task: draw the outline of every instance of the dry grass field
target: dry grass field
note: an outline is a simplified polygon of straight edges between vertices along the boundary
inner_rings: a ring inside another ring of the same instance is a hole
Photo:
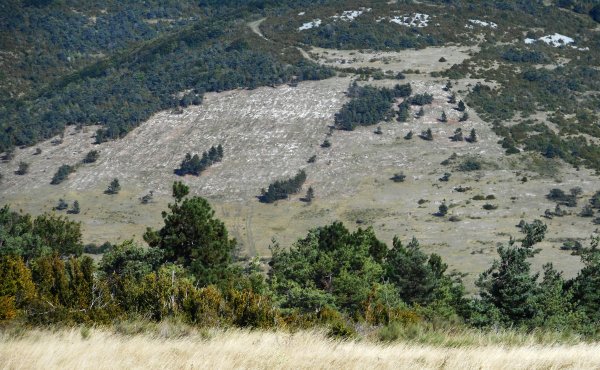
[[[73,329],[54,332],[40,331],[31,331],[15,338],[0,337],[0,369],[233,369],[473,369],[597,369],[600,365],[600,346],[596,344],[553,344],[541,345],[530,343],[515,345],[489,343],[489,337],[481,337],[476,345],[439,346],[400,342],[384,344],[367,340],[359,341],[338,341],[330,339],[318,332],[302,332],[294,333],[247,331],[208,331],[167,339],[164,334],[126,336],[103,330],[93,329],[87,331]]]
[[[550,260],[569,277],[579,269],[578,258],[558,249],[567,238],[587,238],[593,230],[590,220],[576,216],[583,204],[597,189],[597,177],[585,169],[578,171],[567,165],[525,154],[506,157],[489,125],[470,110],[468,122],[457,122],[460,114],[449,102],[444,80],[430,77],[426,72],[444,67],[446,63],[432,62],[433,55],[443,55],[454,64],[468,57],[468,49],[448,47],[379,55],[356,56],[360,52],[315,50],[311,55],[324,63],[333,63],[328,58],[356,58],[357,67],[388,60],[391,69],[420,68],[422,73],[409,75],[402,83],[412,83],[414,93],[434,94],[434,104],[425,107],[425,116],[405,123],[381,122],[382,135],[373,134],[375,127],[363,127],[351,132],[330,130],[335,114],[347,100],[345,93],[353,77],[338,77],[322,81],[304,82],[295,87],[285,86],[207,94],[202,105],[185,109],[181,115],[166,111],[158,113],[121,140],[93,145],[94,128],[70,129],[65,133],[61,144],[55,145],[48,141],[37,145],[43,153],[33,156],[35,148],[19,149],[11,162],[1,164],[0,203],[34,214],[51,211],[59,199],[81,202],[81,214],[68,216],[82,222],[85,242],[118,242],[131,237],[140,240],[146,226],[157,227],[161,224],[160,214],[170,200],[170,188],[173,181],[182,180],[190,186],[194,194],[206,197],[240,243],[243,253],[268,258],[272,237],[285,246],[307,233],[307,229],[340,219],[351,227],[373,226],[378,236],[389,243],[395,234],[406,240],[416,235],[426,251],[440,253],[451,267],[469,274],[466,279],[468,287],[494,257],[497,244],[519,234],[515,226],[521,219],[533,220],[555,205],[544,197],[551,188],[558,187],[566,191],[575,186],[583,187],[583,201],[565,217],[548,220],[549,232],[535,263],[537,267]],[[301,202],[302,193],[275,204],[260,204],[256,197],[270,182],[294,175],[300,169],[305,169],[309,177],[303,191],[312,185],[316,199],[310,204]],[[198,177],[179,177],[173,174],[186,152],[199,153],[217,144],[223,144],[225,158]],[[77,164],[92,148],[101,151],[97,163],[82,165],[61,185],[49,185],[52,175],[61,164]],[[456,165],[445,166],[440,163],[454,153],[459,156],[457,164],[466,156],[476,156],[485,163],[483,171],[456,172]],[[480,139],[477,143],[453,142],[448,138],[460,126],[466,134],[474,127]],[[495,195],[496,210],[486,211],[481,207],[487,202],[471,200],[476,195]],[[433,216],[444,200],[457,222]],[[119,178],[123,190],[117,195],[102,194],[114,177]],[[477,80],[464,79],[454,87],[459,99]],[[13,173],[21,160],[30,164],[29,173],[23,177]],[[143,206],[138,199],[151,190],[155,193],[153,202]],[[432,128],[434,139],[431,143],[416,136],[428,128]],[[401,170],[408,177],[404,183],[395,183],[389,178]],[[393,86],[395,79],[360,83]],[[447,183],[438,180],[446,171],[453,174]],[[443,111],[449,116],[448,124],[437,121]],[[457,186],[472,187],[467,193],[454,191]],[[333,146],[324,150],[320,145],[327,138]],[[411,141],[402,139],[410,130],[416,135]],[[316,164],[306,163],[313,154],[317,156]]]

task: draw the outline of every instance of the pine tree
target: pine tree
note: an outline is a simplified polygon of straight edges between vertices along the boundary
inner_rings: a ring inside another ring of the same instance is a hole
[[[468,141],[473,143],[478,141],[477,136],[475,129],[473,128],[470,133],[468,139]]]
[[[533,246],[543,240],[547,227],[541,221],[537,220],[530,224],[524,223],[522,230],[525,234],[520,247],[513,238],[507,246],[501,246],[497,249],[500,259],[494,261],[491,268],[481,274],[476,284],[480,289],[480,297],[485,306],[492,307],[498,312],[500,323],[509,326],[519,326],[531,320],[536,315],[536,304],[540,290],[536,282],[539,274],[531,274],[531,265],[527,260],[540,252],[533,249]]]
[[[464,140],[463,137],[462,129],[461,128],[457,128],[455,131],[453,136],[451,137],[452,141],[462,141]]]
[[[457,110],[461,112],[464,112],[466,109],[466,107],[463,101],[461,99],[458,104]]]
[[[200,197],[185,198],[190,189],[180,182],[173,185],[173,195],[176,203],[168,205],[170,212],[163,212],[164,225],[158,232],[149,228],[144,235],[144,240],[152,247],[161,248],[164,252],[166,261],[180,264],[189,268],[196,278],[199,286],[203,286],[216,283],[226,278],[236,244],[235,239],[229,239],[228,232],[224,224],[214,217],[214,212],[207,201]]]
[[[428,141],[432,141],[433,140],[433,136],[432,131],[429,127],[427,130],[422,132],[420,136],[423,139]]]
[[[17,171],[14,172],[18,175],[24,175],[28,173],[29,165],[28,163],[21,161],[19,164]]]
[[[422,106],[419,111],[417,113],[417,118],[420,118],[424,116],[425,114],[424,109]]]
[[[459,122],[464,122],[468,120],[469,118],[469,116],[467,112],[464,112],[462,116],[459,118]]]
[[[448,211],[448,206],[447,206],[444,201],[438,208],[438,212],[437,215],[442,217],[446,215]]]
[[[411,140],[413,136],[413,132],[412,130],[408,132],[404,137],[405,140]]]
[[[448,101],[448,103],[453,104],[457,103],[456,102],[456,94],[454,93],[452,93]]]
[[[71,209],[67,212],[70,214],[79,214],[80,212],[80,206],[78,201],[76,199],[73,204]]]
[[[218,160],[216,161],[221,161],[223,157],[224,153],[223,148],[221,144],[220,143],[217,147],[217,152]]]
[[[306,202],[312,202],[312,201],[314,197],[314,191],[312,187],[309,187],[306,194],[305,198]]]
[[[108,187],[105,191],[105,194],[109,194],[113,195],[114,194],[118,194],[121,188],[119,181],[117,178],[114,178],[111,182]]]
[[[440,118],[440,122],[445,123],[448,121],[447,116],[445,112],[442,112],[442,114]]]
[[[393,240],[393,247],[388,251],[384,267],[386,276],[399,290],[401,299],[408,304],[416,303],[421,304],[427,304],[434,300],[436,288],[440,285],[438,280],[442,278],[446,267],[444,264],[440,269],[432,269],[432,264],[429,263],[431,258],[421,251],[418,241],[413,237],[411,241],[405,247],[399,239],[395,237]]]
[[[68,208],[68,204],[64,199],[60,198],[56,207],[55,206],[55,210],[63,210]]]

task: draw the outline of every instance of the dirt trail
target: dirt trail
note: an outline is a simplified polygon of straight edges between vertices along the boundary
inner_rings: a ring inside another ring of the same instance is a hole
[[[265,40],[270,41],[270,40],[265,37],[262,33],[260,29],[260,25],[267,19],[266,17],[256,21],[250,22],[248,24],[249,28],[256,34]]]

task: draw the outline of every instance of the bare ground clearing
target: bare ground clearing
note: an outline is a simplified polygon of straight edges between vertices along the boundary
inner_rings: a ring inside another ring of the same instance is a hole
[[[160,213],[169,201],[172,181],[182,180],[190,186],[194,194],[206,196],[248,255],[269,256],[268,246],[273,236],[285,246],[304,235],[308,229],[339,219],[354,227],[358,223],[375,227],[378,236],[389,243],[395,234],[407,239],[415,235],[427,251],[440,253],[453,268],[470,274],[466,279],[469,286],[494,257],[496,244],[519,234],[516,225],[520,219],[530,220],[541,216],[545,209],[555,206],[543,197],[554,186],[565,190],[580,185],[586,197],[598,190],[598,179],[585,170],[576,171],[566,165],[559,168],[558,162],[534,161],[526,154],[506,158],[498,143],[498,137],[470,110],[470,121],[458,123],[459,114],[447,100],[448,93],[441,90],[446,82],[421,75],[411,75],[408,79],[416,93],[430,92],[435,96],[434,104],[425,107],[425,117],[404,123],[386,122],[381,124],[383,135],[375,135],[372,127],[360,128],[352,132],[335,131],[328,137],[334,115],[347,99],[344,94],[351,81],[350,77],[303,83],[296,87],[261,88],[208,94],[202,106],[186,108],[183,114],[160,112],[121,140],[94,146],[92,136],[95,129],[89,127],[80,132],[68,129],[62,144],[54,146],[50,141],[39,144],[42,154],[33,156],[34,148],[18,149],[12,162],[1,164],[4,179],[0,187],[0,202],[34,214],[50,211],[61,197],[70,202],[76,199],[81,203],[82,214],[68,216],[82,222],[86,242],[118,241],[133,236],[139,240],[146,226],[158,227],[161,223]],[[549,233],[535,264],[551,261],[569,276],[579,269],[578,258],[559,250],[564,239],[588,237],[593,228],[589,219],[577,217],[580,206],[569,216],[547,220]],[[255,197],[272,181],[293,175],[303,167],[309,175],[304,191],[311,185],[317,197],[311,205],[300,202],[301,193],[285,201],[269,205],[259,203]],[[173,174],[186,152],[199,153],[217,144],[223,144],[225,159],[198,177],[179,177]],[[465,173],[439,164],[453,153],[476,155],[489,162],[485,170]],[[97,163],[83,165],[62,184],[55,186],[48,184],[60,164],[76,164],[92,148],[101,151]],[[479,137],[478,143],[452,142],[448,138],[458,126],[466,133],[475,127]],[[459,223],[432,216],[443,200],[450,206],[450,214],[460,218]],[[495,196],[498,210],[486,211],[481,206],[487,202],[468,200],[478,194]],[[117,196],[104,195],[103,191],[113,177],[119,178],[123,189]],[[30,163],[29,175],[21,176],[13,174],[20,160]],[[422,141],[416,135],[429,127],[433,130],[434,142]],[[152,189],[155,195],[152,204],[141,205],[138,199]],[[388,179],[401,170],[408,176],[404,183],[394,183]],[[452,190],[459,185],[473,187],[464,194]],[[453,172],[449,182],[438,182],[444,172]],[[332,142],[332,148],[324,149],[319,146],[326,137]],[[443,110],[449,116],[448,124],[437,121]],[[370,84],[391,85],[398,81],[382,80]],[[411,53],[400,53],[400,60],[411,60]],[[416,134],[412,140],[402,139],[411,130]],[[317,155],[316,164],[306,163],[312,155]],[[456,89],[466,89],[468,81],[462,81]],[[450,61],[452,52],[444,51],[443,55]],[[522,176],[530,180],[522,184]],[[420,206],[419,199],[428,201]]]

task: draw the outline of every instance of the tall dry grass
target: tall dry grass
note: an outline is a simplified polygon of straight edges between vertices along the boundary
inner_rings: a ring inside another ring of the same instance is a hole
[[[454,347],[417,344],[413,342],[398,342],[387,344],[367,340],[359,341],[338,341],[330,339],[320,332],[303,332],[293,333],[232,330],[212,330],[201,332],[194,331],[182,333],[165,326],[150,334],[123,335],[111,330],[77,328],[54,331],[30,330],[17,335],[4,333],[0,335],[0,369],[172,369],[322,369],[326,368],[353,369],[373,368],[378,369],[572,369],[600,368],[600,344],[512,345],[489,344],[469,345]]]

